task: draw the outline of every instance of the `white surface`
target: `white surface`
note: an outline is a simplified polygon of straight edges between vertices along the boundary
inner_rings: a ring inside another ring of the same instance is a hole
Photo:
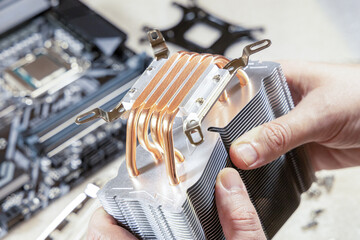
[[[351,168],[333,171],[322,171],[319,175],[335,174],[335,179],[333,187],[330,193],[327,193],[324,188],[320,188],[322,193],[318,198],[309,199],[306,194],[302,194],[302,200],[300,206],[280,230],[274,238],[274,240],[291,239],[325,239],[327,240],[360,239],[360,210],[359,206],[360,198],[359,186],[360,180],[360,167]],[[302,227],[309,223],[312,219],[311,212],[317,209],[324,209],[324,211],[317,219],[318,225],[315,229],[302,230]]]
[[[254,58],[263,60],[286,59],[294,59],[331,62],[359,62],[360,52],[354,49],[354,41],[359,46],[359,33],[352,38],[351,31],[359,28],[358,19],[352,19],[348,16],[359,17],[359,4],[356,0],[348,1],[343,5],[343,1],[305,0],[299,1],[291,0],[285,1],[275,0],[237,1],[225,0],[221,1],[209,0],[203,0],[198,2],[201,7],[223,19],[235,24],[239,24],[245,27],[265,27],[265,34],[259,34],[259,38],[268,38],[272,40],[273,46]],[[304,196],[301,205],[279,232],[273,239],[360,239],[360,210],[358,206],[360,201],[360,167],[335,171],[331,172],[335,174],[335,184],[330,194],[324,193],[317,199],[308,199]],[[127,45],[137,52],[145,51],[152,54],[149,44],[139,45],[139,38],[144,36],[141,30],[144,25],[162,29],[170,27],[177,23],[181,15],[181,11],[171,5],[169,0],[157,0],[149,1],[134,0],[130,1],[112,0],[85,0],[88,4],[129,35]],[[72,199],[85,188],[86,182],[69,194],[53,204],[30,220],[16,228],[4,239],[35,239],[41,232]],[[310,215],[311,211],[318,208],[325,208],[325,212],[318,217],[319,224],[317,228],[305,231],[301,227],[310,221]],[[98,172],[97,176],[103,178],[114,177],[120,162],[118,161]],[[238,44],[229,48],[225,54],[229,57],[238,57],[241,53],[243,44]],[[336,12],[340,5],[341,12]],[[197,37],[202,37],[201,31]],[[186,4],[188,1],[179,1]],[[86,227],[87,222],[81,226]],[[353,20],[354,24],[348,25]]]

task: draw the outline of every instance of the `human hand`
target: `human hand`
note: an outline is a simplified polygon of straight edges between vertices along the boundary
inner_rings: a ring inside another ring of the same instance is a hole
[[[129,232],[123,228],[118,225],[115,219],[105,212],[103,208],[99,208],[93,214],[89,223],[87,235],[87,240],[132,240],[137,239]]]
[[[257,213],[249,198],[246,188],[240,177],[239,172],[232,168],[226,168],[221,170],[217,177],[215,189],[216,204],[220,221],[226,240],[239,239],[266,239],[265,234],[263,230]]]
[[[360,165],[360,65],[319,64],[311,63],[284,62],[282,66],[295,102],[296,107],[287,114],[271,122],[264,124],[249,131],[233,142],[230,151],[230,158],[235,165],[242,169],[253,169],[264,165],[276,159],[281,155],[298,146],[308,143],[308,151],[314,170],[329,169],[334,169]]]
[[[240,177],[239,173],[235,170],[231,168],[224,168],[218,175],[215,188],[216,202],[220,220],[226,239],[266,239],[265,235],[262,229],[258,216],[254,207],[251,202],[247,193],[246,188]],[[103,208],[99,208],[95,212],[92,217],[89,224],[87,236],[87,240],[98,240],[102,239],[117,240],[129,240],[136,239],[131,233],[121,227],[117,224],[116,220],[106,213]]]

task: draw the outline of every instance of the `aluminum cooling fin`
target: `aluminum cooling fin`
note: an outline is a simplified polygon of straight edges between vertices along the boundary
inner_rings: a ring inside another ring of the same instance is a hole
[[[78,117],[76,121],[79,124],[100,118],[110,122],[120,118],[127,118],[126,161],[120,167],[117,177],[108,182],[98,193],[98,197],[106,211],[110,214],[124,227],[141,239],[224,239],[214,200],[214,189],[216,177],[219,171],[226,166],[233,166],[227,152],[232,142],[241,135],[253,128],[287,113],[293,108],[293,102],[280,66],[278,63],[249,61],[249,56],[270,46],[270,40],[259,41],[245,47],[242,57],[230,61],[222,56],[189,52],[179,52],[170,56],[160,31],[154,30],[147,34],[155,53],[155,59],[114,110],[109,112],[99,109],[95,109]],[[255,170],[245,171],[238,169],[260,218],[264,230],[268,238],[272,238],[299,205],[301,193],[307,190],[313,181],[314,175],[303,148],[300,147],[289,152],[270,164]],[[137,140],[141,144],[136,147]]]

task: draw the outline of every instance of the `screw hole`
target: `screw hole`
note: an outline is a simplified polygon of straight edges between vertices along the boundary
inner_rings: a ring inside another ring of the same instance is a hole
[[[152,40],[157,40],[159,36],[158,36],[157,32],[151,32],[151,36]]]
[[[267,44],[268,46],[268,41],[264,41],[259,44],[254,45],[250,46],[250,50],[253,51],[255,51],[266,46]]]
[[[77,122],[82,122],[87,120],[95,116],[96,114],[96,113],[92,111],[92,112],[87,113],[86,115],[82,116],[77,119],[79,121]]]

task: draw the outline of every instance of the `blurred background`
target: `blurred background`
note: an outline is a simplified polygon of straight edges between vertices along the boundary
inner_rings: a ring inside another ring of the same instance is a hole
[[[289,59],[331,62],[359,62],[360,56],[360,47],[359,43],[360,37],[358,17],[360,10],[358,1],[352,0],[344,2],[333,0],[327,0],[283,1],[279,0],[271,1],[233,1],[229,0],[221,1],[204,1],[198,0],[198,5],[207,11],[222,19],[234,24],[247,28],[264,27],[264,33],[259,33],[258,37],[271,39],[273,43],[271,50],[263,53],[257,58],[278,59]],[[181,10],[173,6],[171,1],[145,1],[137,0],[128,2],[111,0],[99,1],[83,1],[99,12],[117,26],[124,30],[129,36],[128,45],[134,49],[143,50],[151,54],[151,49],[146,45],[140,45],[138,39],[143,37],[142,26],[149,26],[161,29],[166,29],[176,25],[182,16]],[[216,32],[205,28],[199,29],[203,31],[193,31],[191,39],[205,42],[204,38],[216,36]],[[248,43],[244,42],[227,48],[225,55],[232,58],[237,57],[241,54],[243,46]],[[186,5],[190,1],[176,1]]]
[[[237,1],[225,0],[221,1],[207,0],[198,0],[197,5],[217,17],[233,24],[248,28],[263,28],[264,32],[253,32],[256,39],[269,38],[273,43],[270,48],[256,55],[253,59],[269,60],[274,61],[287,59],[320,62],[345,63],[360,63],[360,2],[356,0],[341,1],[331,0],[309,0],[297,1],[293,0],[283,1],[279,0],[269,1],[262,0],[244,1]],[[303,194],[301,205],[273,239],[360,239],[360,209],[358,205],[360,201],[360,167],[333,171],[324,171],[317,173],[319,180],[307,193]],[[137,53],[145,52],[152,57],[152,50],[149,45],[140,41],[144,36],[143,26],[154,27],[161,30],[170,28],[178,23],[182,16],[182,11],[173,5],[171,0],[155,0],[151,1],[139,0],[126,1],[112,0],[84,0],[83,2],[128,35],[126,45]],[[27,221],[13,228],[4,239],[36,239],[54,218],[79,194],[83,191],[87,183],[96,181],[103,183],[115,176],[123,156],[98,171],[84,182]],[[191,29],[187,34],[187,38],[204,46],[209,45],[220,36],[221,32],[200,24]],[[78,236],[84,235],[92,211],[100,204],[95,200],[91,205],[87,206],[82,217],[73,216],[69,218],[72,224],[68,224],[65,228],[70,232],[77,232]],[[251,41],[242,41],[228,47],[224,55],[230,58],[240,57],[242,48]],[[169,44],[171,52],[181,50],[179,46]],[[177,2],[187,6],[191,2],[182,0]],[[62,234],[59,230],[54,236]]]

